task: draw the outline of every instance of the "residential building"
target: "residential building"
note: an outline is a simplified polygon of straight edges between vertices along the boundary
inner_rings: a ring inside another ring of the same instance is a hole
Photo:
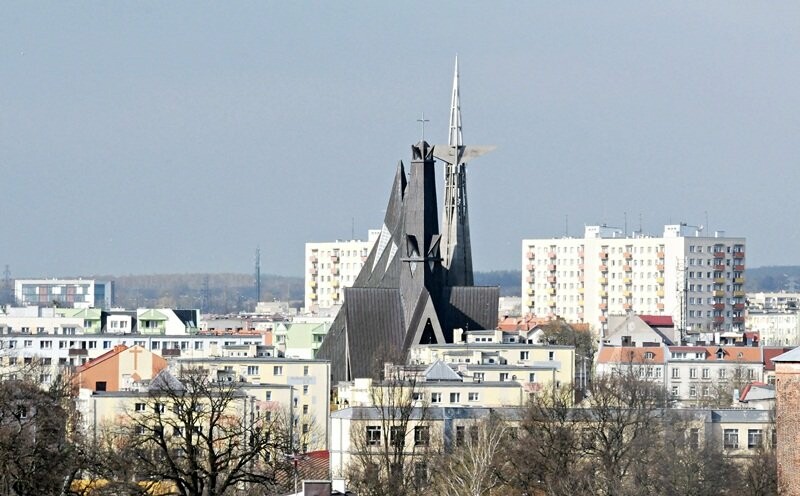
[[[777,448],[776,452],[778,469],[778,487],[782,488],[782,494],[795,496],[800,495],[800,447],[797,442],[800,437],[800,348],[796,348],[772,359],[776,366],[775,375],[776,398],[775,421],[777,433]]]
[[[352,286],[367,258],[371,249],[380,235],[380,230],[369,230],[367,241],[359,240],[352,240],[328,242],[310,242],[305,244],[305,296],[304,307],[307,312],[317,313],[322,309],[328,309],[338,307],[343,301],[343,288]]]
[[[98,281],[90,279],[17,279],[14,287],[16,303],[20,306],[52,306],[76,308],[111,308],[114,303],[114,285],[112,281]]]
[[[587,322],[603,337],[608,329],[609,316],[630,313],[671,316],[678,326],[689,332],[706,332],[739,331],[744,329],[744,303],[745,238],[726,237],[720,232],[704,237],[699,229],[690,234],[689,225],[666,225],[661,237],[646,236],[639,233],[628,237],[618,229],[601,226],[586,226],[584,238],[527,239],[522,241],[522,311],[539,316],[561,317],[570,322]]]
[[[659,316],[637,315],[631,313],[623,316],[610,316],[608,330],[603,341],[605,345],[616,346],[658,346],[662,344],[672,345],[680,344],[680,332],[676,329],[670,316]]]
[[[764,292],[748,293],[747,298],[748,310],[766,310],[777,311],[796,310],[800,305],[800,293],[796,292],[789,292],[782,291],[778,292]]]
[[[792,309],[788,307],[781,308],[769,307],[764,309],[752,308],[748,309],[746,320],[746,328],[750,331],[759,333],[760,342],[765,346],[800,346],[800,311],[796,308]]]
[[[310,359],[315,358],[317,351],[321,345],[330,327],[331,321],[319,323],[315,322],[296,322],[276,323],[273,333],[275,345],[282,351],[284,356],[288,357]]]

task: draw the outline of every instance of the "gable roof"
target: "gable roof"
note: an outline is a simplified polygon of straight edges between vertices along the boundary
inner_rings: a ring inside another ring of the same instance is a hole
[[[763,355],[765,367],[765,371],[775,371],[775,365],[773,359],[788,352],[794,348],[788,347],[763,347]]]
[[[671,316],[655,315],[638,315],[638,317],[648,325],[656,327],[674,327],[674,323]]]
[[[77,373],[83,372],[102,363],[109,359],[118,355],[124,351],[128,348],[125,344],[116,345],[116,346],[107,352],[93,359],[88,361],[81,365],[76,368],[75,371]]]
[[[462,377],[446,364],[446,363],[439,359],[434,362],[424,371],[425,381],[463,381]]]
[[[641,364],[645,363],[662,364],[665,362],[665,355],[663,347],[633,347],[611,346],[603,346],[598,353],[598,363],[614,363],[625,364],[630,363]]]

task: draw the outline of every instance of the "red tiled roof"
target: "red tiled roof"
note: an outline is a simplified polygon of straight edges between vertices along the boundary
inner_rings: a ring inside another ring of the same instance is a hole
[[[766,387],[767,385],[766,383],[760,382],[752,382],[748,384],[743,388],[739,398],[740,403],[741,402],[745,402],[748,394],[749,393],[752,386],[761,387]]]
[[[653,315],[638,315],[638,317],[648,325],[656,327],[674,327],[674,323],[671,316]]]
[[[795,348],[791,347],[763,347],[763,355],[765,367],[765,371],[775,371],[775,365],[772,359]]]
[[[99,356],[94,359],[90,360],[79,366],[74,370],[77,372],[82,372],[103,362],[115,356],[129,348],[126,345],[122,344],[121,345],[117,345],[111,350]]]

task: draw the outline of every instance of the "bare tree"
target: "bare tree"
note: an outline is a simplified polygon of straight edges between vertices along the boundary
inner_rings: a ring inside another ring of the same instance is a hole
[[[235,383],[212,383],[204,370],[193,369],[183,371],[179,381],[164,371],[156,378],[146,399],[138,411],[131,412],[126,422],[116,426],[117,431],[113,441],[130,462],[137,478],[171,484],[176,494],[184,496],[217,496],[242,492],[249,494],[265,493],[274,489],[277,471],[284,469],[283,455],[288,443],[276,426],[279,420],[275,418],[267,419],[263,412],[254,410],[252,399],[241,391]]]
[[[434,448],[427,404],[421,396],[421,388],[415,375],[405,373],[399,368],[390,368],[383,380],[372,385],[369,393],[371,406],[365,409],[358,409],[366,416],[363,430],[356,428],[351,433],[351,443],[354,448],[353,459],[346,469],[347,478],[355,492],[360,495],[374,495],[401,496],[417,492],[426,482],[428,466],[426,457]]]
[[[492,490],[500,486],[502,482],[497,465],[500,453],[511,440],[507,439],[514,430],[506,424],[505,420],[496,415],[490,415],[488,418],[481,420],[470,426],[458,426],[451,450],[442,454],[434,464],[433,471],[436,475],[432,479],[432,493],[444,495],[484,496],[490,494]]]

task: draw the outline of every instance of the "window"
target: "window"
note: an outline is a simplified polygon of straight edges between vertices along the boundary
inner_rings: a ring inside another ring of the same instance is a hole
[[[483,382],[485,379],[484,373],[477,373],[477,372],[473,374],[473,380],[476,382]]]
[[[412,399],[415,401],[419,401],[423,400],[423,393],[419,392],[413,392],[412,395]]]
[[[304,385],[303,388],[303,395],[307,395],[309,391],[309,387],[308,385]]]
[[[760,429],[748,429],[748,449],[753,449],[760,448],[763,443],[763,431]]]
[[[463,446],[465,443],[465,427],[463,426],[456,426],[456,430],[455,443],[456,446]]]
[[[135,428],[135,433],[138,435],[143,435],[146,433],[146,429],[145,426],[141,425],[136,425]]]
[[[695,368],[690,368],[689,371],[689,375],[690,379],[696,379],[697,377],[697,369]]]
[[[161,403],[156,403],[154,406],[154,411],[157,413],[164,413],[165,411],[165,404]]]
[[[106,340],[108,341],[103,341],[103,349],[110,349],[111,347],[111,341]]]
[[[450,393],[450,403],[459,403],[460,401],[460,393],[456,392],[452,392],[454,393]]]
[[[435,392],[433,393],[431,393],[431,403],[441,403],[442,399],[441,397],[441,393]]]
[[[271,391],[266,391],[265,396],[265,400],[267,401],[271,401],[272,393]]]
[[[309,374],[309,365],[308,367],[307,365],[303,367],[303,374],[304,376],[308,376]]]
[[[366,441],[368,446],[381,446],[381,426],[366,426]]]
[[[303,407],[303,414],[306,415],[308,414],[309,410],[309,406],[308,404],[304,404]]]
[[[690,397],[694,398],[695,397],[697,396],[696,386],[691,386],[689,392]]]
[[[97,381],[95,387],[95,391],[106,391],[107,384],[106,381]]]
[[[680,377],[680,373],[679,369],[675,368],[673,368],[671,372],[671,376],[673,379],[677,379]]]
[[[502,382],[508,381],[508,373],[500,373],[499,377],[499,381]]]
[[[679,393],[679,391],[678,386],[672,386],[672,391],[671,391],[673,396],[677,397]]]
[[[551,351],[549,352],[548,353],[548,360],[553,361],[554,359],[554,353],[555,352]]]
[[[521,351],[520,354],[520,360],[528,360],[529,358],[529,352],[527,351]]]
[[[51,349],[52,347],[52,341],[48,340],[44,341],[41,341],[40,344],[40,348],[45,349]]]
[[[137,403],[139,402],[135,403],[135,411],[138,412],[144,412],[146,409],[146,404],[144,403]]]
[[[418,462],[414,464],[414,480],[416,485],[419,486],[427,481],[428,475],[427,468],[427,464],[423,462]]]
[[[724,429],[724,436],[723,443],[725,449],[738,449],[739,446],[738,441],[738,429]]]
[[[753,380],[755,379],[755,370],[753,369],[748,369],[748,379],[752,381]]]
[[[402,446],[405,441],[405,432],[401,426],[392,426],[390,429],[390,443],[394,446]]]
[[[277,376],[281,376],[283,372],[283,367],[281,366],[274,366],[273,369],[273,375]]]
[[[414,438],[415,446],[428,446],[430,438],[429,430],[429,426],[416,426],[414,429]]]
[[[703,368],[702,371],[702,378],[705,379],[709,379],[710,375],[710,370],[707,368]]]
[[[468,400],[471,401],[479,401],[479,393],[477,392],[469,392],[468,395]]]
[[[725,379],[726,377],[726,369],[723,368],[718,370],[720,371],[718,372],[720,380],[721,379]]]
[[[258,375],[259,373],[259,366],[253,365],[251,365],[247,367],[247,375]]]
[[[689,448],[696,449],[699,447],[699,428],[691,428],[689,432],[688,441]]]

